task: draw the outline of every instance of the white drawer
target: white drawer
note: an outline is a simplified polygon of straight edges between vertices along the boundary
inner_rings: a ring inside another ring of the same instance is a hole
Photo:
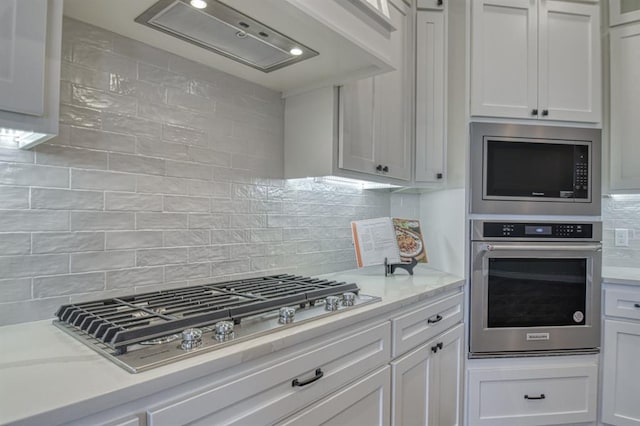
[[[458,323],[462,321],[463,315],[462,307],[463,305],[463,295],[460,291],[456,293],[445,297],[418,308],[398,317],[392,319],[392,331],[393,335],[392,356],[394,358],[424,343]]]
[[[607,316],[613,316],[636,320],[640,320],[640,287],[636,288],[622,289],[618,288],[607,288],[605,291],[605,301],[604,314]]]
[[[299,351],[270,363],[231,382],[195,393],[189,397],[151,408],[147,412],[148,426],[172,426],[180,424],[201,425],[224,424],[229,425],[270,424],[287,415],[296,411],[364,374],[390,361],[390,326],[387,322],[361,330],[328,338],[323,342],[312,345],[301,344]],[[296,379],[303,382],[322,374],[320,379],[305,386],[293,386],[292,382]]]
[[[487,369],[469,370],[469,426],[533,426],[552,425],[585,422],[592,422],[596,420],[597,393],[597,364],[588,364],[575,366],[554,366],[518,369]]]

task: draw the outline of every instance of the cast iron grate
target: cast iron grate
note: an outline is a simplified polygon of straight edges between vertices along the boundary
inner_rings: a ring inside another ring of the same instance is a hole
[[[242,318],[274,310],[284,306],[315,304],[316,300],[346,292],[358,293],[359,289],[356,284],[285,274],[166,290],[88,302],[62,305],[56,314],[60,321],[90,335],[113,349],[123,349],[130,345],[174,334],[191,327],[203,327],[222,320],[231,320],[239,324]]]

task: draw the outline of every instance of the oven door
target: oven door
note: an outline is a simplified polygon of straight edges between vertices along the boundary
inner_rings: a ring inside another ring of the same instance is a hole
[[[593,350],[600,345],[600,313],[601,243],[576,243],[474,242],[472,246],[473,256],[471,287],[470,326],[470,350],[473,356],[520,352],[524,353],[543,351]]]

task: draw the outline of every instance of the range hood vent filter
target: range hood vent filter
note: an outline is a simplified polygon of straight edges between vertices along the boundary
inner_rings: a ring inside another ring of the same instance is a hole
[[[236,10],[216,0],[209,0],[206,9],[197,9],[189,4],[187,0],[161,0],[135,19],[138,22],[252,67],[265,72],[270,72],[317,55],[318,53]],[[289,52],[295,48],[301,49],[302,54],[295,55]]]

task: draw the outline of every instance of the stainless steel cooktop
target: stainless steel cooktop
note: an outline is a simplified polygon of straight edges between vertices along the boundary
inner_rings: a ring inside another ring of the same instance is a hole
[[[381,300],[377,297],[360,294],[357,284],[283,274],[167,290],[60,306],[53,324],[127,370],[134,373],[146,370],[295,325]]]

